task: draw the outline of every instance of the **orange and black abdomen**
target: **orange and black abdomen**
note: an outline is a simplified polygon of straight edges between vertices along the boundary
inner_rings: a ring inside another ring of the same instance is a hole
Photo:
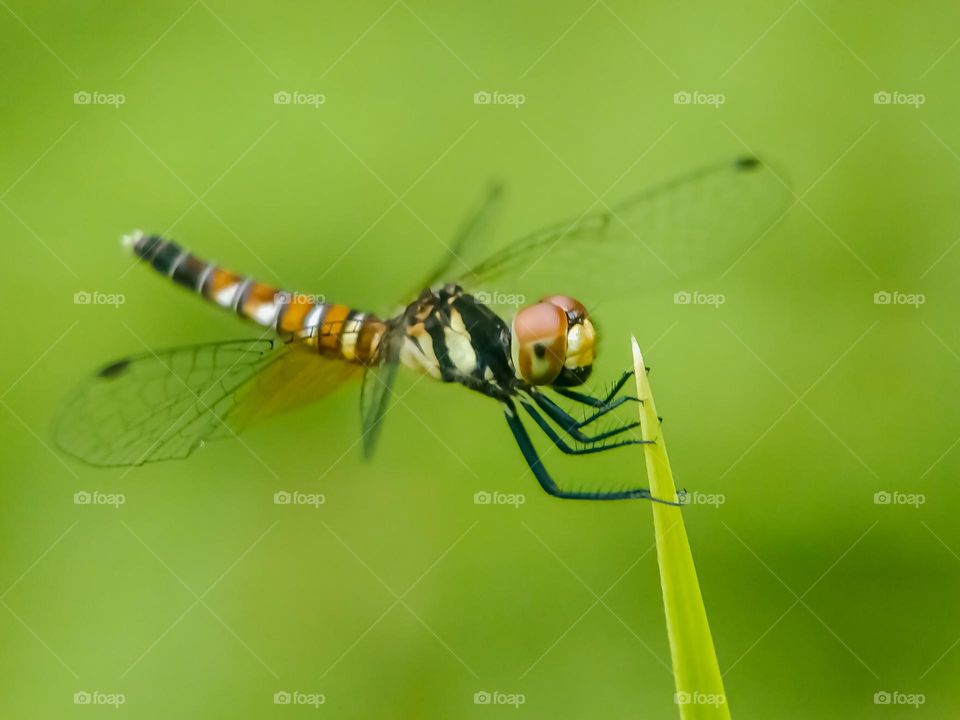
[[[266,327],[273,327],[281,336],[294,338],[324,355],[364,364],[377,364],[380,342],[386,329],[385,323],[374,315],[353,310],[347,306],[323,301],[321,297],[284,291],[218,267],[191,254],[172,241],[156,236],[137,234],[129,240],[134,253],[180,285],[199,293],[208,300]]]

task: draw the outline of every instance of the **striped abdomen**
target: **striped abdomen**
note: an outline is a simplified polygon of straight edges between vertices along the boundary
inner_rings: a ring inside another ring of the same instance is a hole
[[[206,299],[266,327],[272,327],[282,336],[293,337],[323,354],[362,364],[375,364],[380,341],[387,326],[374,315],[357,311],[343,305],[323,302],[314,296],[283,291],[215,266],[189,253],[172,241],[156,236],[147,236],[137,233],[128,239],[134,253],[180,285],[200,293]]]

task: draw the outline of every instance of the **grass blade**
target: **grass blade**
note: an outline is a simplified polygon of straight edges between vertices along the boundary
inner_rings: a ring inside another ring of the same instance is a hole
[[[676,691],[675,697],[682,720],[729,719],[730,714],[682,515],[681,508],[651,502],[656,539],[657,553]],[[640,412],[641,431],[644,440],[656,440],[655,444],[645,446],[646,469],[651,491],[655,498],[677,500],[677,495],[661,428],[640,349],[635,338],[631,338]]]

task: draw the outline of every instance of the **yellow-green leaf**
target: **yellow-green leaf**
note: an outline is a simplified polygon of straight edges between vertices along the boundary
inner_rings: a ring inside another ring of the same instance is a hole
[[[730,713],[685,527],[681,508],[654,502],[652,506],[659,568],[676,691],[675,699],[682,720],[729,720]],[[674,501],[678,499],[661,428],[640,349],[635,338],[631,338],[639,403],[642,438],[656,443],[644,446],[649,489],[654,497]]]

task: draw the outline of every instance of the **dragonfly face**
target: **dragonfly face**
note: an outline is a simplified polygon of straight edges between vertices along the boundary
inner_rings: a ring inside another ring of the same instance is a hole
[[[536,304],[522,308],[515,317],[512,326],[517,369],[521,379],[534,386],[546,386],[569,387],[583,384],[591,374],[595,355],[596,331],[586,309],[579,301],[567,296],[553,295],[544,298]]]
[[[632,373],[623,373],[608,393],[598,396],[572,390],[589,379],[596,359],[597,333],[584,304],[566,295],[544,294],[559,287],[591,301],[655,286],[658,273],[670,281],[733,260],[747,242],[758,242],[787,201],[787,186],[758,160],[740,158],[703,168],[608,207],[544,229],[485,257],[471,258],[471,252],[486,245],[480,234],[500,197],[495,189],[450,246],[450,254],[419,287],[430,287],[389,320],[342,304],[322,302],[319,295],[286,292],[208,263],[165,238],[135,234],[127,242],[140,260],[208,301],[266,328],[256,340],[202,344],[148,353],[115,361],[91,376],[64,402],[55,435],[60,448],[96,466],[132,465],[187,456],[212,437],[228,437],[252,422],[320,399],[352,378],[363,376],[360,396],[364,454],[371,454],[390,401],[397,368],[406,364],[442,381],[457,383],[497,400],[527,464],[542,488],[554,497],[580,499],[651,498],[648,489],[574,490],[563,489],[549,476],[519,416],[522,409],[557,448],[569,455],[586,455],[645,442],[625,434],[640,423],[629,423],[591,434],[588,427],[631,398],[617,395]],[[485,286],[516,290],[511,296],[542,297],[537,303],[518,310],[509,325],[475,290]],[[545,390],[587,408],[587,416],[579,421],[550,397]],[[469,269],[466,275],[452,272],[454,258]]]

